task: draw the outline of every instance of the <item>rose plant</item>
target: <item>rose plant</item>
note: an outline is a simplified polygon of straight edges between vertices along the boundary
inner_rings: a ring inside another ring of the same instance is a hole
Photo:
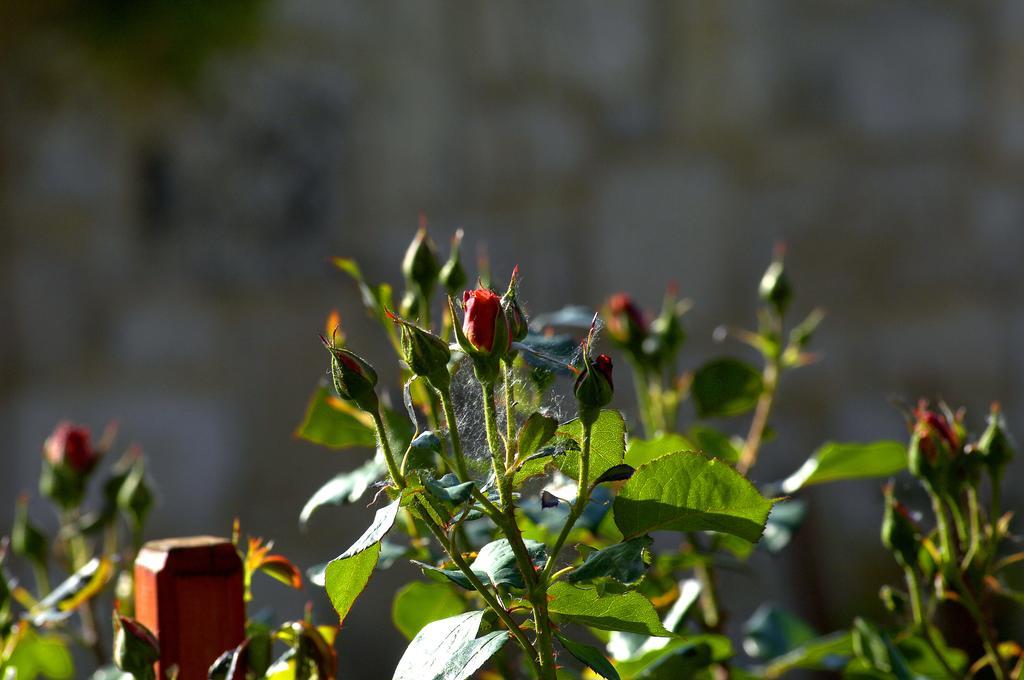
[[[736,357],[718,358],[681,372],[678,365],[685,336],[682,317],[689,305],[670,287],[659,314],[650,317],[626,294],[613,295],[599,317],[576,306],[528,320],[519,301],[518,267],[504,293],[491,287],[486,266],[476,287],[465,291],[458,232],[447,264],[441,266],[423,223],[404,260],[406,291],[396,314],[392,286],[367,282],[354,261],[337,257],[332,262],[356,281],[369,315],[379,321],[400,363],[402,406],[392,407],[374,369],[348,346],[333,314],[325,338],[335,396],[324,386],[315,391],[297,434],[328,447],[376,446],[376,456],[354,470],[335,476],[312,496],[299,517],[304,525],[326,505],[349,505],[375,490],[380,507],[364,534],[336,558],[311,572],[343,621],[374,572],[406,557],[419,567],[425,578],[405,585],[394,597],[393,623],[411,641],[392,677],[461,679],[488,667],[502,677],[713,678],[781,675],[795,669],[841,670],[864,677],[926,677],[937,668],[955,678],[983,668],[1002,678],[1019,650],[993,629],[986,602],[997,594],[1022,598],[992,578],[1021,556],[997,554],[1008,538],[1008,518],[981,512],[978,497],[979,465],[954,466],[937,460],[981,460],[983,448],[1005,465],[1008,435],[988,433],[960,459],[945,450],[966,441],[935,415],[919,416],[934,429],[926,440],[918,424],[910,449],[896,441],[824,444],[793,476],[758,488],[747,478],[772,434],[769,423],[782,375],[816,360],[806,349],[823,315],[814,309],[801,322],[788,324],[793,294],[780,247],[761,280],[757,330],[718,328],[716,338],[734,338],[761,355],[760,369]],[[742,628],[749,661],[741,663],[725,628],[729,613],[718,588],[717,570],[744,563],[755,550],[780,551],[798,529],[806,510],[799,491],[812,485],[840,480],[893,476],[908,467],[915,475],[940,468],[944,485],[934,506],[952,514],[932,535],[887,505],[884,527],[899,526],[897,555],[907,566],[912,613],[907,625],[890,631],[858,618],[847,631],[818,637],[809,626],[783,610],[763,606]],[[938,601],[967,606],[985,648],[972,659],[943,642],[931,616]],[[608,408],[622,373],[595,347],[603,329],[632,374],[640,428],[628,433],[622,413]],[[745,435],[730,434],[712,424],[751,415]],[[928,608],[921,604],[920,580],[935,578],[937,589]],[[576,413],[560,414],[558,394],[571,390]],[[681,404],[692,398],[695,418],[683,424]],[[448,295],[439,307],[432,295],[440,286]]]

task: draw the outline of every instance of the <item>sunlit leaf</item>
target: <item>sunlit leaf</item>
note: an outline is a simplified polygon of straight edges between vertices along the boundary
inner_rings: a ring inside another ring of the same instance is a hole
[[[5,642],[5,648],[0,651],[10,654],[5,661],[0,661],[0,671],[6,675],[9,669],[14,669],[14,677],[20,680],[24,678],[31,679],[42,676],[51,680],[71,680],[74,676],[74,666],[72,656],[64,640],[59,635],[40,635],[26,621],[22,621],[13,628]]]
[[[643,651],[633,658],[615,662],[615,666],[624,680],[640,679],[673,680],[693,677],[695,672],[711,664],[728,660],[733,654],[731,642],[727,637],[719,635],[694,635],[671,640],[660,648]]]
[[[392,607],[392,619],[396,627],[411,641],[424,626],[434,621],[454,616],[465,611],[465,601],[455,593],[449,585],[415,581],[406,585],[396,593]]]
[[[592,646],[572,641],[559,633],[555,633],[558,640],[572,656],[591,669],[600,676],[608,680],[620,680],[619,674],[600,650]]]
[[[636,468],[664,455],[679,451],[693,451],[698,448],[686,438],[678,434],[668,433],[649,439],[645,439],[634,437],[630,437],[625,456],[625,462]]]
[[[697,424],[690,428],[687,435],[693,443],[694,448],[710,456],[718,458],[729,463],[735,463],[739,460],[740,449],[730,436],[708,425]]]
[[[625,450],[625,425],[621,412],[605,408],[600,414],[591,431],[591,442],[590,469],[592,478],[596,479],[601,473],[623,462]],[[530,477],[543,473],[547,464],[552,464],[569,477],[577,478],[583,438],[583,427],[581,421],[577,418],[562,425],[557,429],[556,438],[560,435],[571,438],[576,445],[563,448],[560,453],[549,460],[543,458],[527,461],[515,476],[515,482],[518,484]]]
[[[431,495],[440,500],[456,504],[463,503],[471,497],[475,481],[469,481],[460,483],[457,476],[453,473],[449,473],[436,480],[424,479],[424,486]]]
[[[520,429],[518,436],[518,450],[520,458],[525,458],[535,453],[552,438],[558,428],[558,419],[536,412],[529,416]]]
[[[800,468],[781,483],[782,493],[790,494],[810,485],[836,481],[888,476],[903,470],[907,464],[906,445],[895,441],[880,441],[866,444],[829,442],[820,447]]]
[[[311,398],[302,421],[296,431],[296,436],[314,443],[337,449],[353,447],[367,447],[372,448],[376,446],[376,437],[374,425],[370,416],[344,401],[331,395],[326,387],[320,385]]]
[[[725,463],[699,454],[678,452],[657,459],[641,467],[624,486],[614,501],[615,522],[625,537],[630,538],[658,530],[691,531],[706,530],[732,534],[755,544],[763,532],[773,502],[762,497],[750,482]]]
[[[582,582],[604,577],[609,577],[626,584],[634,583],[645,575],[647,567],[644,558],[644,552],[649,549],[654,541],[648,536],[641,536],[589,554],[584,563],[568,574],[566,580],[571,583]]]
[[[474,611],[432,622],[423,627],[411,642],[399,662],[392,680],[463,680],[472,676],[508,639],[508,631],[501,630],[476,638],[484,612]]]
[[[486,585],[522,588],[524,584],[523,576],[519,570],[514,553],[507,539],[500,539],[483,546],[470,566],[471,571]],[[425,570],[442,574],[455,583],[467,589],[472,589],[471,583],[461,570],[453,569],[442,569],[417,561],[412,561]],[[524,542],[533,562],[537,566],[543,566],[546,559],[546,549],[544,544],[536,541],[526,540]]]
[[[575,586],[564,582],[554,582],[548,592],[550,599],[549,612],[570,621],[602,630],[616,630],[633,632],[656,636],[670,637],[674,634],[664,628],[651,602],[638,592],[630,591],[622,593],[601,594],[596,588]]]
[[[353,470],[336,475],[313,494],[303,507],[300,516],[300,527],[305,528],[313,514],[323,507],[328,506],[337,506],[353,503],[361,499],[367,490],[387,476],[387,470],[386,465],[380,457],[375,457]]]

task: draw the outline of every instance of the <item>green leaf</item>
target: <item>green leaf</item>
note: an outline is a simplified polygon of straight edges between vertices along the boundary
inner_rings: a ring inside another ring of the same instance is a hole
[[[558,420],[539,412],[535,412],[529,416],[520,429],[518,436],[518,450],[520,458],[525,458],[535,453],[553,437],[558,427]]]
[[[917,680],[900,650],[894,645],[888,635],[872,623],[858,617],[854,622],[852,632],[853,650],[858,660],[865,664],[869,669],[881,672],[898,680]]]
[[[776,658],[816,638],[817,634],[807,623],[788,612],[769,604],[762,604],[744,624],[745,637],[743,643],[743,648],[751,657],[762,660]]]
[[[870,444],[829,442],[820,447],[800,468],[781,483],[782,493],[791,494],[804,487],[825,482],[888,476],[903,470],[907,464],[906,445],[895,441],[877,441]]]
[[[684,437],[674,433],[669,433],[650,439],[646,439],[630,437],[625,456],[625,462],[636,468],[664,455],[679,451],[693,451],[698,448]]]
[[[730,358],[723,358],[708,362],[699,368],[694,376],[691,388],[699,418],[741,415],[752,409],[756,404],[763,390],[763,384],[760,372],[748,364],[739,360]]]
[[[627,632],[613,631],[608,637],[607,650],[616,661],[622,661],[641,656],[650,651],[660,649],[671,643],[671,639],[661,637],[654,637]],[[696,579],[687,579],[679,582],[679,596],[662,618],[663,627],[672,632],[680,632],[687,616],[697,603],[702,589],[700,582]]]
[[[325,586],[329,597],[341,620],[344,620],[356,599],[365,587],[374,569],[381,550],[381,540],[394,524],[402,499],[400,497],[388,505],[378,510],[371,525],[351,547],[328,564],[325,573]]]
[[[550,598],[549,611],[566,620],[604,630],[615,630],[639,633],[655,636],[672,637],[674,634],[664,628],[651,602],[638,592],[630,591],[619,594],[602,594],[595,588],[582,588],[563,582],[555,582],[549,589],[548,594]]]
[[[692,678],[693,672],[713,663],[728,660],[733,654],[732,644],[727,637],[719,635],[696,635],[672,640],[662,647],[641,652],[637,657],[622,661],[616,661],[615,665],[621,676],[627,680],[638,678],[664,680],[674,680],[678,678]]]
[[[687,435],[694,444],[696,449],[710,456],[718,458],[729,463],[736,463],[740,455],[740,449],[728,435],[710,426],[698,424],[691,427]]]
[[[764,529],[773,502],[762,497],[752,484],[727,464],[695,453],[678,452],[657,459],[639,468],[615,499],[613,507],[616,524],[627,539],[657,530],[690,531],[708,530],[732,534],[753,543],[757,542]]]
[[[576,583],[603,577],[610,577],[626,584],[634,583],[644,576],[647,566],[644,560],[644,551],[649,549],[653,542],[651,538],[645,535],[590,553],[583,564],[567,575],[567,582]]]
[[[474,484],[473,480],[462,483],[459,483],[458,478],[455,474],[449,473],[436,480],[424,480],[424,486],[431,495],[440,500],[457,504],[462,503],[470,498]]]
[[[475,560],[470,564],[470,568],[479,579],[486,585],[524,588],[523,577],[517,566],[515,555],[507,539],[499,539],[484,546],[480,549]],[[461,570],[453,569],[442,569],[414,560],[413,563],[426,570],[442,574],[455,583],[466,589],[472,589],[471,583]],[[546,546],[538,541],[526,540],[524,542],[534,564],[542,567],[546,559]]]
[[[313,494],[303,507],[299,516],[300,527],[305,529],[312,515],[321,508],[328,505],[337,506],[353,503],[360,499],[368,489],[381,480],[387,475],[387,468],[382,459],[375,457],[353,470],[336,475]]]
[[[393,676],[393,680],[463,680],[469,677],[485,663],[508,639],[508,631],[501,630],[490,633],[480,638],[476,637],[484,612],[474,611],[432,622],[423,627],[411,642],[400,660]]]
[[[560,642],[571,655],[590,668],[599,675],[607,680],[620,680],[619,674],[601,651],[592,646],[572,641],[556,631],[556,636]]]
[[[590,469],[592,477],[596,478],[607,469],[622,463],[625,451],[625,423],[621,413],[615,410],[607,409],[601,411],[591,430],[591,446]],[[579,447],[566,447],[564,454],[555,457],[554,464],[565,474],[573,478],[578,477],[580,451],[583,439],[583,426],[578,417],[560,426],[556,435],[563,435],[572,439]],[[544,472],[546,464],[550,462],[544,459],[535,459],[526,462],[515,476],[515,483],[519,484],[526,479]]]
[[[771,510],[761,543],[763,547],[772,553],[781,552],[789,543],[803,522],[807,511],[807,504],[801,500],[787,500],[776,503]]]
[[[74,676],[74,667],[72,657],[65,642],[58,635],[40,635],[25,622],[26,627],[14,645],[6,662],[0,662],[0,676],[7,677],[6,673],[13,669],[15,678],[33,679],[41,675],[52,680],[71,680]]]
[[[372,448],[376,446],[375,427],[365,414],[341,400],[331,395],[326,387],[320,386],[314,393],[307,407],[304,417],[295,434],[299,437],[314,443],[337,449],[353,447],[367,447]]]
[[[764,676],[768,678],[777,678],[790,671],[798,669],[819,670],[837,672],[845,666],[853,652],[851,634],[845,631],[831,634],[807,642],[778,658],[771,661],[764,669]]]
[[[417,581],[408,584],[398,591],[392,604],[392,619],[396,627],[411,641],[425,625],[437,620],[452,617],[465,611],[465,602],[447,585]]]

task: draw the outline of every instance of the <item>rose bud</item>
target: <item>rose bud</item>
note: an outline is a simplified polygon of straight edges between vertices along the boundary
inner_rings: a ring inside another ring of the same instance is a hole
[[[904,505],[894,498],[892,483],[884,486],[885,502],[885,511],[881,528],[881,536],[883,544],[893,553],[895,558],[900,565],[905,567],[916,565],[919,548],[919,543],[915,526],[909,512]]]
[[[427,379],[435,389],[444,390],[450,385],[450,374],[448,369],[451,353],[448,344],[439,337],[420,327],[388,312],[389,318],[400,326],[402,351],[404,359],[414,374]]]
[[[577,378],[574,385],[574,393],[581,409],[581,415],[585,412],[591,412],[596,419],[597,412],[611,401],[614,390],[612,375],[612,360],[607,355],[601,354],[591,361],[585,352],[584,361],[584,368]]]
[[[99,455],[94,450],[91,444],[89,429],[76,426],[66,421],[60,423],[44,443],[44,454],[47,461],[54,466],[63,466],[79,475],[86,475],[94,468],[99,459]]]
[[[458,229],[453,238],[449,258],[442,267],[438,276],[439,280],[449,295],[455,295],[457,291],[464,288],[468,279],[465,271],[461,263],[461,243],[463,236],[463,229]]]
[[[440,270],[434,245],[427,234],[425,219],[421,218],[420,226],[403,259],[402,270],[407,281],[417,287],[424,296],[429,297],[432,292]]]
[[[508,323],[510,339],[512,341],[522,341],[527,335],[529,331],[527,319],[517,299],[518,281],[518,265],[514,268],[507,292],[501,297],[501,303]]]
[[[784,314],[792,298],[793,293],[792,288],[785,271],[783,260],[785,249],[784,244],[777,244],[772,261],[762,277],[759,287],[759,295],[762,300],[772,306],[780,316]]]
[[[138,621],[122,616],[115,611],[113,617],[114,638],[113,653],[113,660],[118,669],[131,675],[138,679],[152,679],[156,677],[153,666],[159,658],[159,643],[151,631]]]
[[[464,318],[462,328],[463,333],[472,353],[488,355],[503,355],[508,349],[511,343],[507,319],[503,311],[500,297],[492,291],[484,288],[478,288],[471,291],[465,291],[463,297]]]
[[[989,414],[987,427],[977,443],[976,448],[990,471],[994,481],[1001,479],[1003,469],[1010,461],[1014,454],[1014,448],[998,403],[994,403]]]
[[[685,340],[685,333],[680,318],[686,309],[686,303],[678,300],[677,292],[674,285],[670,285],[666,292],[661,313],[651,324],[651,336],[647,342],[653,341],[653,345],[648,353],[655,356],[660,361],[671,360],[676,354]]]
[[[924,480],[933,486],[941,486],[946,480],[947,474],[954,457],[962,448],[956,433],[944,416],[928,409],[923,400],[915,410],[916,421],[908,454],[908,466],[912,474]]]
[[[335,346],[321,335],[321,340],[331,356],[331,373],[335,389],[341,398],[355,403],[364,410],[374,412],[378,406],[378,400],[374,389],[378,380],[376,372],[370,364],[349,350]]]

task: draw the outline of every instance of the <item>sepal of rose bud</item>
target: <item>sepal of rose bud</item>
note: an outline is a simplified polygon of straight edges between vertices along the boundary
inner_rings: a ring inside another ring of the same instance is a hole
[[[772,261],[762,277],[759,286],[759,295],[762,301],[771,305],[780,316],[784,314],[792,299],[793,293],[792,287],[786,274],[783,260],[785,249],[781,244],[776,246],[775,252]]]
[[[452,355],[447,343],[432,333],[389,312],[388,316],[401,328],[401,346],[404,359],[415,375],[428,379],[436,389],[446,389],[450,384],[448,365]]]
[[[28,512],[28,500],[27,495],[23,494],[17,500],[14,520],[11,532],[11,539],[10,546],[13,553],[26,559],[41,567],[45,568],[48,550],[48,539],[42,531],[31,522]]]
[[[995,403],[991,408],[986,429],[977,443],[976,448],[995,479],[1001,476],[1003,468],[1012,460],[1014,453],[1014,448],[1012,440],[1006,428],[1005,420],[1001,412],[999,404]]]
[[[661,362],[672,359],[683,345],[686,335],[680,318],[685,309],[685,304],[678,301],[674,285],[667,290],[661,312],[657,318],[651,323],[650,329],[654,345],[649,353],[655,356]]]
[[[916,529],[908,511],[894,496],[892,484],[888,484],[884,489],[885,497],[885,508],[881,530],[881,538],[883,543],[894,555],[898,563],[902,566],[912,566],[916,563],[920,545]]]
[[[155,502],[155,497],[145,473],[145,466],[144,459],[140,456],[135,458],[129,471],[118,492],[117,499],[117,504],[122,513],[129,519],[132,525],[137,531],[141,531],[150,512]]]
[[[458,229],[453,237],[449,258],[441,268],[438,278],[448,295],[454,295],[466,285],[468,278],[461,262],[461,243],[463,236],[463,229]]]
[[[424,295],[429,296],[432,291],[440,271],[435,247],[427,233],[425,222],[421,217],[421,224],[403,259],[402,266],[402,272],[408,282],[415,285]]]
[[[375,387],[378,381],[377,373],[370,364],[354,353],[344,348],[334,346],[331,342],[321,336],[321,340],[330,355],[330,364],[333,383],[338,396],[347,401],[351,401],[364,410],[374,412],[379,404],[375,391]]]
[[[507,291],[501,298],[501,302],[507,321],[510,341],[522,341],[527,335],[529,331],[528,321],[518,301],[517,295],[518,287],[518,266],[515,266]]]
[[[117,668],[139,680],[155,678],[153,666],[159,658],[160,653],[158,640],[148,628],[134,619],[122,616],[115,611],[113,615],[114,642],[113,649],[113,660]]]
[[[591,360],[588,354],[584,355],[584,366],[577,378],[574,385],[574,394],[580,406],[581,417],[586,418],[591,417],[595,418],[599,411],[611,401],[614,393],[614,387],[612,375],[612,359],[606,355],[602,354]]]

